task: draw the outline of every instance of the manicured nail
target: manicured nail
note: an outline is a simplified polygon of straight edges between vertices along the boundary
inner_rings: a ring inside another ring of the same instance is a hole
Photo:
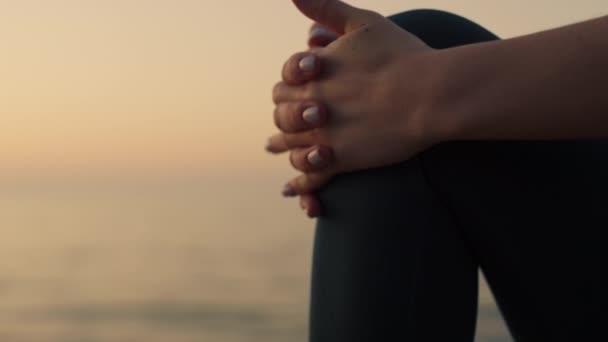
[[[303,117],[304,121],[310,124],[314,125],[318,124],[320,120],[320,116],[319,109],[317,106],[313,106],[306,109],[303,113]]]
[[[310,72],[314,71],[315,67],[315,56],[310,55],[301,59],[299,63],[299,67],[301,71],[306,72]]]
[[[325,36],[332,37],[336,35],[332,32],[324,28],[318,27],[310,31],[310,37],[323,36]]]
[[[283,196],[286,197],[295,197],[297,194],[295,190],[291,185],[287,184],[284,188],[282,192]]]
[[[324,161],[320,154],[318,149],[315,150],[311,152],[307,155],[307,159],[310,164],[314,166],[318,166],[322,165]]]

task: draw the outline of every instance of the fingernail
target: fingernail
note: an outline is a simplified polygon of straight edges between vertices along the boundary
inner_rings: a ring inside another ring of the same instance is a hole
[[[296,191],[295,190],[291,185],[287,184],[284,188],[282,192],[283,196],[286,197],[293,197],[297,195]]]
[[[318,124],[320,120],[320,116],[319,109],[317,106],[313,106],[306,109],[303,113],[303,117],[304,121],[308,123],[313,125]]]
[[[323,159],[320,154],[318,149],[316,149],[308,154],[307,159],[310,164],[314,166],[319,166],[323,164]]]
[[[301,207],[303,211],[307,211],[307,209],[306,205],[302,199],[300,202],[300,207]]]
[[[315,56],[310,55],[301,59],[299,63],[299,67],[301,71],[306,72],[312,72],[315,68]]]
[[[324,28],[322,28],[318,27],[310,31],[310,37],[322,36],[326,36],[333,37],[334,35],[334,33]]]
[[[272,149],[271,140],[269,139],[266,144],[265,149],[268,152],[272,152]]]

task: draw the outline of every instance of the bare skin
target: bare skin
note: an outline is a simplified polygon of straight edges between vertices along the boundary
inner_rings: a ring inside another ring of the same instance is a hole
[[[289,182],[283,193],[288,196],[301,195],[301,204],[310,217],[320,216],[322,207],[313,194],[339,173],[389,165],[405,160],[433,145],[444,141],[486,139],[556,139],[608,137],[608,84],[605,80],[608,68],[608,17],[602,18],[521,37],[442,50],[434,50],[415,37],[376,13],[355,8],[336,0],[293,0],[301,12],[317,23],[311,30],[310,50],[293,56],[283,67],[283,81],[274,87],[273,98],[276,104],[275,123],[282,132],[270,138],[267,149],[275,154],[289,151],[292,165],[304,174]]]

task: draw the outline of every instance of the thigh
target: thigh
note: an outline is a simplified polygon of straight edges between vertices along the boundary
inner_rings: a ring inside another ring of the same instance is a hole
[[[606,276],[608,253],[604,231],[608,226],[608,141],[564,141],[540,142],[463,142],[443,144],[426,152],[421,156],[432,187],[451,209],[459,223],[465,228],[467,241],[472,246],[510,328],[517,341],[565,341],[608,340],[606,307],[608,307],[608,282]]]
[[[312,281],[310,339],[314,342],[367,341],[473,341],[477,306],[477,264],[464,241],[462,232],[455,225],[451,215],[443,206],[429,187],[422,171],[420,160],[414,159],[395,166],[347,174],[339,176],[320,193],[325,213],[318,221],[315,240]]]

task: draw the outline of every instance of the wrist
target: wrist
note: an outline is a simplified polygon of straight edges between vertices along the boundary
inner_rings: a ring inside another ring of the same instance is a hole
[[[481,121],[489,119],[487,109],[482,109],[485,104],[483,99],[485,88],[492,83],[491,78],[496,76],[492,68],[491,62],[485,61],[480,55],[488,43],[477,43],[445,49],[435,50],[430,59],[432,68],[426,81],[429,83],[427,87],[426,107],[429,129],[440,142],[447,141],[473,139],[483,136],[480,131],[485,124]]]
[[[432,50],[421,58],[421,70],[419,101],[417,105],[417,117],[421,127],[420,130],[427,140],[432,144],[461,139],[465,124],[461,108],[465,107],[464,100],[467,95],[462,74],[455,66],[453,53],[450,48],[440,50]]]

